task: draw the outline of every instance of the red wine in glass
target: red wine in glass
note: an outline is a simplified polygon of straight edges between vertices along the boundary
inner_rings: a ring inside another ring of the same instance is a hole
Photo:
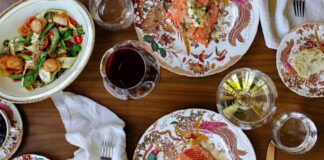
[[[134,87],[138,85],[144,77],[145,73],[145,63],[143,57],[135,50],[131,48],[120,48],[111,54],[106,64],[106,74],[111,83],[120,88],[122,88],[126,89]]]
[[[160,69],[155,58],[149,51],[145,49],[140,42],[136,41],[125,41],[115,45],[113,48],[109,49],[103,57],[101,63],[101,74],[103,78],[105,87],[107,91],[117,98],[125,100],[132,99],[138,99],[144,97],[150,93],[154,88],[157,82],[159,77],[159,73]]]

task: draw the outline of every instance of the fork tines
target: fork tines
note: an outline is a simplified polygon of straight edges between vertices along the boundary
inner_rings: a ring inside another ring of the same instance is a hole
[[[293,0],[293,4],[295,16],[298,17],[304,17],[305,9],[305,0]]]
[[[111,160],[113,156],[113,146],[111,142],[109,141],[102,141],[101,152],[100,156],[101,158],[102,159],[106,159],[104,160],[108,159],[106,160]]]

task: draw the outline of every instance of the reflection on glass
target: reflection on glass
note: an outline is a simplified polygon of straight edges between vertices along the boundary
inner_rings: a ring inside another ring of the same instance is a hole
[[[123,100],[134,99],[139,99],[144,97],[148,95],[155,87],[159,79],[160,68],[155,58],[139,41],[128,40],[117,44],[106,52],[102,59],[100,68],[101,74],[103,78],[105,88],[109,93],[115,97]]]
[[[132,25],[135,18],[135,16],[133,6],[131,1],[129,0],[89,0],[89,5],[90,11],[93,17],[97,24],[105,29],[114,31],[116,30],[120,30],[125,29]]]
[[[277,97],[277,93],[276,88],[274,84],[270,78],[264,74],[256,70],[252,70],[247,68],[243,68],[234,71],[226,76],[222,81],[220,85],[218,90],[217,101],[218,101],[217,105],[219,112],[225,116],[229,120],[236,125],[240,126],[243,129],[250,129],[258,127],[266,122],[269,117],[274,114],[275,108],[275,101]]]
[[[317,140],[317,130],[315,125],[309,118],[304,115],[300,113],[295,112],[291,112],[289,113],[284,113],[279,116],[274,122],[272,131],[273,135],[273,140],[276,147],[288,153],[293,154],[301,154],[305,153],[311,149],[315,144]]]

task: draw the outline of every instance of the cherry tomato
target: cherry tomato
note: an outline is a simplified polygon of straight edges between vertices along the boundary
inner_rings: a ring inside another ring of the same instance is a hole
[[[67,48],[69,48],[73,46],[73,42],[72,42],[68,40],[64,42],[66,43],[65,44]]]
[[[19,35],[20,34],[24,36],[28,36],[29,32],[30,31],[23,26],[22,26],[18,28]]]
[[[45,37],[42,42],[42,46],[40,48],[41,51],[43,51],[47,49],[49,45],[49,40],[48,36],[45,36]]]
[[[48,33],[49,38],[52,39],[54,37],[54,33],[50,30]]]
[[[30,55],[32,55],[32,52],[28,50],[24,50],[20,52],[23,54]]]
[[[81,44],[83,40],[83,37],[81,36],[75,36],[74,38],[74,42],[77,44]]]
[[[28,29],[32,28],[31,27],[32,20],[33,21],[37,18],[35,17],[31,17],[27,19],[26,19],[24,23],[24,26]]]
[[[23,25],[22,26],[18,28],[18,32],[24,36],[28,36],[29,32],[31,29],[31,22],[36,19],[35,17],[31,17],[25,20]]]
[[[70,21],[71,24],[76,27],[78,24],[73,18],[69,17]]]

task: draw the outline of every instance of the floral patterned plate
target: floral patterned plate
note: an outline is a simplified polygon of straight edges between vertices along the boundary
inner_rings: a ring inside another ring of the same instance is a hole
[[[319,73],[311,75],[308,79],[304,78],[298,75],[294,68],[292,67],[291,63],[295,55],[305,49],[318,48],[324,53],[324,23],[307,23],[303,25],[298,27],[297,27],[291,31],[284,37],[279,46],[277,51],[276,60],[277,69],[282,80],[287,87],[294,92],[302,96],[315,98],[316,97],[324,97],[324,70]]]
[[[255,37],[259,21],[259,12],[253,0],[218,0],[212,1],[218,5],[218,9],[217,19],[210,37],[207,44],[199,43],[191,38],[184,38],[186,34],[181,34],[169,17],[169,9],[172,4],[179,0],[135,0],[135,12],[136,16],[135,25],[136,30],[139,40],[144,43],[147,47],[153,51],[158,58],[161,65],[172,72],[191,77],[201,77],[211,75],[223,71],[236,63],[247,51],[251,45]],[[186,2],[191,0],[183,0]]]
[[[188,109],[186,110],[180,110],[167,115],[161,118],[148,128],[140,140],[134,154],[133,160],[171,160],[173,159],[187,149],[193,144],[209,143],[213,146],[211,150],[215,151],[218,156],[222,159],[231,160],[254,160],[256,159],[254,150],[249,140],[240,128],[239,128],[227,123],[220,115],[212,111],[200,109]]]
[[[12,127],[16,129],[16,131],[15,132],[11,132],[8,139],[4,145],[4,148],[0,150],[0,159],[8,159],[16,152],[20,145],[22,139],[23,133],[23,125],[21,117],[19,112],[14,104],[10,103],[0,100],[0,109],[5,111],[10,121]]]
[[[49,160],[49,159],[43,156],[32,154],[25,154],[27,155],[23,155],[15,158],[12,160]]]

